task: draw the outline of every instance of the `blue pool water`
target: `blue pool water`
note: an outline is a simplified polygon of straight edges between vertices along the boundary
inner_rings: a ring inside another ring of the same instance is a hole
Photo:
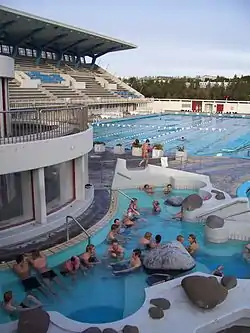
[[[77,281],[73,285],[70,278],[60,278],[70,287],[70,291],[63,291],[56,288],[60,296],[59,300],[51,301],[42,299],[45,309],[57,311],[70,318],[79,321],[93,323],[101,323],[119,320],[132,314],[140,308],[145,298],[144,292],[146,275],[143,271],[124,276],[115,277],[107,266],[107,261],[89,271],[86,277],[79,274]],[[163,205],[164,197],[161,189],[157,189],[154,196],[149,196],[142,191],[134,190],[125,191],[129,196],[137,197],[142,214],[146,220],[138,222],[129,235],[130,239],[125,246],[126,256],[130,256],[132,250],[138,246],[138,241],[146,231],[151,231],[154,235],[161,234],[164,242],[174,240],[178,234],[183,234],[186,240],[190,233],[194,233],[197,237],[200,246],[200,250],[197,256],[197,265],[195,270],[209,273],[219,264],[225,265],[225,274],[235,274],[240,278],[248,278],[250,274],[250,266],[240,256],[245,243],[238,241],[230,241],[224,244],[218,244],[206,243],[203,236],[203,225],[199,224],[180,222],[172,219],[173,214],[177,213],[179,209]],[[13,290],[18,303],[23,299],[24,295],[21,287],[13,273],[9,271],[0,272],[1,291]],[[86,243],[82,243],[49,257],[50,266],[55,267],[74,254],[78,255],[84,251]],[[93,237],[92,242],[97,245],[97,253],[100,258],[104,256],[108,247],[104,241],[111,224],[105,227]],[[117,216],[121,218],[129,203],[127,198],[120,196]],[[156,216],[151,214],[152,199],[160,200],[162,212]],[[184,191],[174,191],[173,195],[185,197],[194,192],[186,190]],[[0,323],[6,322],[10,319],[4,312],[0,312]]]
[[[212,117],[197,116],[165,115],[163,116],[139,119],[133,119],[125,121],[107,122],[102,124],[94,125],[94,134],[95,140],[104,141],[108,147],[112,147],[118,143],[123,143],[128,149],[136,137],[141,141],[148,138],[154,143],[160,143],[164,144],[165,150],[169,151],[174,150],[176,146],[184,144],[190,155],[202,155],[217,156],[215,155],[246,158],[250,158],[250,119],[244,118]],[[179,139],[183,136],[187,139],[184,142]]]

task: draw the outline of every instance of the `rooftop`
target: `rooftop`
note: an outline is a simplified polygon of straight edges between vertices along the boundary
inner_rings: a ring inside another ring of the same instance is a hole
[[[53,52],[60,54],[67,54],[75,56],[82,56],[99,57],[110,52],[132,49],[136,48],[135,45],[86,30],[54,21],[46,19],[20,11],[3,6],[0,6],[0,44],[7,45],[18,46],[19,48],[34,49],[40,49],[44,51]]]

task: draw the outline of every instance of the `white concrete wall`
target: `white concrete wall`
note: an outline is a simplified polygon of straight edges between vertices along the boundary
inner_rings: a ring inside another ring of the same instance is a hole
[[[2,55],[0,55],[0,77],[7,78],[11,78],[11,79],[15,77],[14,68],[14,59],[11,57],[6,56]]]
[[[0,151],[1,161],[5,162],[0,164],[0,174],[4,174],[28,170],[37,169],[43,167],[60,163],[77,158],[86,154],[92,149],[93,143],[93,131],[91,127],[88,130],[72,135],[60,137],[53,139],[35,141],[22,143],[6,144],[0,145]]]
[[[34,89],[35,88],[36,90],[41,83],[41,80],[39,79],[23,79],[21,83],[21,88],[32,88]]]

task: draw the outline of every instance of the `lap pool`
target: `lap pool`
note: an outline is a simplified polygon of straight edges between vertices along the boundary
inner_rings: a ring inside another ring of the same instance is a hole
[[[125,147],[130,148],[133,141],[137,138],[142,141],[148,138],[154,143],[162,143],[166,151],[170,151],[174,149],[179,145],[184,145],[190,155],[225,156],[244,158],[250,158],[250,118],[199,116],[201,115],[164,115],[160,116],[137,119],[130,119],[123,121],[106,122],[98,124],[94,124],[94,137],[96,141],[102,141],[106,143],[107,147],[112,147],[119,143],[125,145]],[[185,138],[185,142],[180,140],[181,136]]]
[[[132,314],[140,308],[144,300],[144,289],[146,285],[145,280],[147,276],[143,271],[131,273],[130,275],[115,277],[107,266],[106,261],[89,271],[86,277],[80,274],[73,285],[70,278],[61,277],[62,281],[70,287],[69,291],[58,291],[60,299],[52,301],[42,299],[45,310],[57,311],[70,318],[78,321],[92,323],[101,323],[119,320]],[[240,278],[249,278],[249,265],[242,258],[241,252],[245,243],[238,241],[230,241],[224,244],[207,244],[204,239],[203,234],[204,225],[200,224],[181,222],[172,219],[173,214],[177,213],[179,209],[163,205],[165,199],[161,189],[159,187],[151,197],[142,191],[134,190],[125,190],[126,195],[138,198],[140,208],[145,221],[138,222],[128,235],[129,239],[125,245],[126,257],[130,256],[132,250],[138,246],[138,242],[147,230],[154,234],[161,234],[164,242],[174,240],[178,234],[182,234],[186,240],[190,233],[195,234],[200,245],[200,250],[196,257],[197,265],[195,270],[207,273],[211,272],[218,264],[223,264],[225,268],[224,273],[231,275],[235,275]],[[20,283],[11,271],[2,271],[0,275],[1,291],[13,290],[16,301],[20,302],[24,296]],[[73,255],[78,255],[84,251],[86,244],[81,243],[48,258],[51,267],[55,267]],[[99,258],[103,257],[107,249],[107,245],[104,240],[112,222],[105,227],[92,238],[92,242],[97,246],[97,253]],[[117,213],[114,217],[121,217],[129,204],[127,197],[119,195]],[[156,216],[151,214],[152,200],[155,199],[161,202],[162,212]],[[187,190],[174,191],[173,195],[185,197],[194,192]],[[0,323],[4,323],[10,320],[4,312],[0,312]]]

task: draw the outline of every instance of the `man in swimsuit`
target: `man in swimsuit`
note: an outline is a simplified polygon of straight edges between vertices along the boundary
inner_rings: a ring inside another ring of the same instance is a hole
[[[112,264],[113,272],[114,274],[127,273],[131,272],[141,267],[142,266],[141,257],[141,250],[139,249],[134,249],[132,253],[132,255],[129,261],[126,262],[113,265]]]
[[[39,251],[37,250],[33,250],[35,251],[32,251],[31,257],[29,260],[30,264],[34,267],[35,270],[39,272],[43,280],[46,285],[50,290],[52,292],[50,288],[52,282],[56,282],[59,285],[65,289],[67,289],[61,282],[56,273],[52,269],[48,268],[47,263],[47,259],[45,255]],[[53,294],[55,294],[54,291]]]
[[[97,264],[101,262],[97,259],[96,254],[95,246],[91,244],[90,244],[86,246],[86,252],[81,255],[80,256],[81,263],[82,263],[84,267],[90,268]]]
[[[141,167],[142,163],[145,162],[145,167],[147,166],[149,159],[149,146],[150,140],[149,142],[148,138],[142,146],[142,159],[140,163],[139,162],[139,167]]]
[[[119,227],[115,224],[112,224],[111,226],[111,230],[109,232],[107,236],[107,240],[109,244],[110,242],[111,244],[112,240],[116,239],[116,237],[118,234]]]
[[[47,290],[45,289],[35,276],[31,276],[31,272],[30,268],[29,263],[25,260],[23,255],[18,255],[16,258],[16,262],[13,267],[13,270],[21,280],[22,284],[24,288],[25,292],[30,294],[33,290],[37,289],[42,293],[48,296]]]
[[[2,305],[3,309],[8,313],[9,313],[10,317],[14,320],[18,319],[18,316],[19,312],[27,311],[27,309],[34,309],[42,306],[42,303],[33,296],[31,295],[27,295],[27,297],[19,304],[15,304],[14,302],[13,295],[12,291],[8,291],[4,293]]]
[[[75,256],[72,256],[71,258],[64,263],[61,273],[61,275],[65,276],[66,275],[71,275],[73,281],[75,281],[77,273],[81,269],[84,274],[83,269],[83,267],[81,267],[81,263],[79,257]]]
[[[109,253],[112,258],[117,259],[122,259],[124,255],[124,250],[119,244],[117,240],[115,240],[117,239],[113,240],[111,245],[108,250]]]
[[[199,245],[196,239],[196,236],[194,234],[190,234],[188,238],[190,244],[187,248],[187,251],[192,255],[194,255],[199,248]]]

